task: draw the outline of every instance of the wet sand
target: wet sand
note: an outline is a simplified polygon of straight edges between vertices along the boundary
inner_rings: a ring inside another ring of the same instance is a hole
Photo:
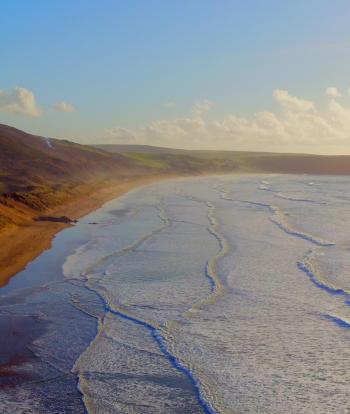
[[[45,328],[46,322],[32,316],[4,315],[0,315],[1,346],[0,351],[0,388],[17,385],[24,381],[33,380],[38,380],[36,376],[31,376],[21,370],[22,364],[33,361],[36,358],[28,347],[32,342],[44,332]]]
[[[0,268],[0,288],[6,285],[11,277],[25,268],[27,264],[51,246],[51,242],[56,233],[72,224],[67,223],[34,221],[31,219],[20,226],[8,227],[0,233]],[[106,202],[123,194],[137,187],[157,181],[176,177],[174,175],[166,174],[142,177],[138,177],[112,183],[103,188],[95,188],[91,186],[86,189],[85,194],[72,201],[57,208],[46,211],[45,213],[54,216],[60,216],[64,215],[73,219],[77,219],[98,208]]]

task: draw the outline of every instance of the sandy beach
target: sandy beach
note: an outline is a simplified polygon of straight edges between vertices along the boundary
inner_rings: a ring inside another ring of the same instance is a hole
[[[19,226],[14,226],[6,228],[0,233],[0,244],[2,248],[0,251],[0,288],[6,285],[10,278],[25,268],[28,263],[34,259],[42,252],[51,247],[51,242],[56,233],[72,224],[67,223],[34,221],[30,219]],[[60,216],[65,215],[72,219],[78,219],[101,206],[106,202],[112,199],[120,196],[135,188],[157,181],[175,177],[174,175],[156,175],[132,178],[123,181],[113,182],[109,183],[105,188],[88,186],[81,196],[65,204],[53,209],[46,211],[45,214],[56,216]]]
[[[349,198],[343,195],[350,182],[348,177],[233,175],[168,180],[145,186],[140,182],[115,189],[114,195],[140,185],[137,190],[115,198],[79,220],[77,224],[57,233],[51,247],[30,263],[0,291],[0,332],[4,339],[0,354],[0,412],[53,413],[73,412],[79,414],[100,412],[165,413],[204,414],[243,412],[250,413],[313,412],[338,414],[347,404],[349,396],[344,361],[348,360],[349,323],[348,230],[342,219],[349,211]],[[73,216],[74,211],[67,208],[56,213]],[[37,222],[43,228],[56,223]],[[327,380],[314,372],[327,372]],[[257,361],[260,369],[253,369]]]

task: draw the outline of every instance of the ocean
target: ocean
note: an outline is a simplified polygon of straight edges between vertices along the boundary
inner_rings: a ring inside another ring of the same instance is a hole
[[[350,413],[350,237],[350,177],[294,175],[234,175],[169,180],[141,188],[112,201],[56,236],[52,248],[42,254],[0,291],[0,324],[13,320],[12,339],[23,332],[23,326],[33,326],[32,335],[26,334],[26,350],[13,350],[11,357],[0,355],[0,413],[178,413],[341,414]]]

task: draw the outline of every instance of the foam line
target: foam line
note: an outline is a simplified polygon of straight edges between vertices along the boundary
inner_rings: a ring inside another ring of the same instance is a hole
[[[163,354],[166,357],[173,367],[187,376],[195,388],[198,401],[205,414],[218,414],[217,412],[205,398],[201,390],[201,387],[191,370],[186,367],[177,357],[172,354],[168,348],[165,340],[161,333],[161,330],[150,323],[137,318],[121,310],[118,310],[111,307],[103,296],[92,288],[86,286],[86,288],[96,293],[103,302],[103,304],[106,314],[107,312],[134,323],[147,329],[159,347],[160,350]],[[78,390],[84,395],[79,385]]]
[[[284,222],[284,215],[282,211],[281,211],[279,207],[264,203],[255,202],[244,200],[237,200],[238,202],[264,207],[268,209],[272,213],[272,217],[270,217],[270,220],[281,229],[281,230],[290,235],[301,238],[318,246],[327,247],[333,246],[336,244],[333,242],[317,238],[311,235],[292,228],[288,226],[288,224]],[[227,200],[236,201],[229,198],[224,198]]]
[[[216,288],[216,284],[215,280],[212,276],[210,268],[210,261],[209,259],[206,263],[205,270],[205,274],[208,280],[210,285],[210,290],[212,294],[214,292]]]
[[[341,328],[345,329],[349,329],[350,327],[350,322],[337,316],[332,315],[328,314],[324,314],[323,317],[335,323]]]
[[[159,211],[158,216],[161,220],[163,224],[154,230],[144,235],[138,239],[134,242],[117,251],[106,256],[100,259],[95,263],[90,266],[86,269],[85,273],[91,272],[93,268],[100,266],[110,260],[134,250],[141,245],[146,241],[162,231],[166,228],[170,226],[171,221],[165,216],[165,212],[163,207],[160,203],[157,207],[158,211]],[[105,274],[108,274],[108,270],[105,268]]]
[[[271,189],[268,185],[263,184],[259,184],[258,188],[259,190],[268,191],[274,193],[275,193],[275,190]]]
[[[290,201],[302,202],[314,204],[321,205],[326,205],[326,203],[324,202],[314,200],[305,198],[299,198],[286,195],[282,193],[277,193],[276,192],[275,197],[283,199]]]
[[[107,259],[117,256],[134,249],[141,244],[170,225],[171,220],[165,216],[165,211],[161,205],[159,208],[159,217],[163,220],[163,225],[154,231],[146,235],[135,242],[131,245],[113,254],[108,256],[89,268],[85,273],[86,281],[85,287],[96,294],[101,300],[105,311],[143,327],[147,329],[159,347],[160,350],[174,368],[186,375],[194,386],[199,405],[203,410],[205,414],[217,414],[217,412],[205,398],[201,390],[201,386],[199,382],[195,377],[194,373],[181,362],[176,356],[172,354],[167,346],[166,341],[162,335],[160,327],[156,327],[152,323],[139,319],[123,310],[112,308],[104,296],[94,288],[89,286],[89,279],[87,274],[97,265],[99,265]],[[216,291],[218,286],[216,279],[211,269],[217,258],[221,255],[221,251],[224,247],[222,239],[215,229],[217,224],[215,219],[212,215],[211,211],[214,207],[205,202],[208,207],[208,219],[210,224],[209,231],[218,239],[220,246],[220,250],[218,254],[207,262],[205,269],[205,274],[210,282],[211,292]],[[78,389],[82,396],[86,411],[88,412],[84,394],[78,381]],[[99,328],[96,336],[87,348],[95,341],[101,331],[101,322],[99,319]],[[205,303],[203,301],[199,301],[197,305]],[[78,370],[78,376],[80,379],[80,374]]]
[[[283,223],[280,218],[270,218],[273,223],[274,223],[282,230],[286,233],[293,236],[298,237],[305,240],[310,242],[318,246],[327,247],[329,247],[335,245],[335,243],[320,239],[306,233],[290,228]]]
[[[154,327],[150,324],[118,311],[109,308],[110,312],[119,316],[122,318],[133,322],[148,329],[154,339],[158,345],[160,350],[168,359],[172,366],[187,376],[190,380],[194,387],[196,391],[197,397],[200,405],[206,414],[218,414],[211,405],[205,398],[203,395],[199,384],[191,370],[186,367],[181,363],[179,359],[174,356],[169,350],[160,330]]]
[[[226,255],[229,249],[227,241],[221,233],[217,230],[218,224],[217,220],[214,214],[215,208],[211,203],[202,201],[208,208],[207,216],[209,224],[207,229],[210,234],[215,237],[219,245],[219,251],[207,261],[205,266],[204,273],[208,280],[210,285],[210,292],[206,297],[194,303],[190,309],[182,314],[185,317],[190,317],[192,312],[199,309],[205,304],[214,303],[217,298],[225,293],[225,289],[217,273],[216,269],[217,261]]]
[[[309,251],[304,257],[302,261],[297,262],[298,268],[306,274],[315,286],[326,291],[328,293],[334,295],[342,296],[349,300],[350,300],[350,292],[344,289],[335,286],[330,284],[325,281],[322,281],[320,277],[318,277],[317,273],[313,267],[311,262],[310,257],[313,252]]]
[[[330,247],[335,245],[335,243],[316,238],[310,235],[291,228],[287,224],[283,222],[283,213],[279,208],[268,204],[243,200],[236,200],[240,202],[267,208],[272,214],[271,221],[287,234],[298,237],[310,242],[319,247]],[[350,306],[350,292],[329,283],[321,278],[313,267],[310,256],[315,252],[311,250],[304,256],[303,260],[297,262],[297,267],[306,274],[314,285],[332,295],[342,296],[346,299],[345,304]],[[327,319],[331,320],[343,328],[350,328],[350,323],[334,316],[328,315]],[[223,199],[235,202],[236,201],[228,197],[226,193],[222,197]]]
[[[350,292],[344,289],[335,286],[322,280],[313,267],[310,257],[313,253],[313,251],[309,251],[305,256],[303,260],[297,263],[298,268],[306,274],[314,285],[332,295],[339,296],[345,298],[345,304],[350,306]],[[326,314],[325,313],[324,318],[336,323],[339,327],[344,328],[350,328],[350,322],[337,316]]]
[[[281,230],[290,235],[301,238],[314,244],[318,246],[329,247],[335,245],[335,243],[315,237],[311,235],[292,228],[288,226],[284,219],[284,215],[280,208],[276,206],[265,203],[251,201],[245,200],[235,200],[229,197],[229,193],[226,191],[221,191],[221,198],[228,201],[241,203],[253,205],[263,207],[267,209],[272,213],[272,217],[269,219],[281,229]]]
[[[212,203],[195,198],[184,193],[182,193],[181,196],[204,205],[207,207],[207,219],[209,223],[207,230],[211,235],[215,237],[219,245],[219,250],[217,254],[216,254],[207,261],[205,266],[204,273],[208,280],[210,285],[210,293],[205,299],[201,299],[192,306],[190,310],[185,312],[183,316],[189,316],[189,312],[193,310],[198,308],[211,300],[213,300],[215,296],[223,293],[224,289],[220,280],[216,272],[216,264],[219,259],[227,254],[229,247],[227,242],[223,235],[217,230],[218,222],[215,216],[215,207]]]

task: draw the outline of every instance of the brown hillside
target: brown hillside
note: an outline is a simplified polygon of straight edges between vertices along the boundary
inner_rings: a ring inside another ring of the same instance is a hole
[[[42,186],[46,187],[81,183],[91,178],[96,178],[100,175],[105,176],[117,172],[121,174],[128,172],[133,164],[130,160],[118,154],[111,154],[99,149],[81,145],[66,141],[46,138],[32,135],[11,127],[0,124],[0,180],[1,192],[10,191],[25,191]]]
[[[20,224],[24,221],[31,219],[38,213],[59,206],[87,193],[100,186],[106,186],[110,182],[144,174],[151,173],[151,169],[139,165],[134,161],[116,153],[111,154],[99,149],[73,143],[68,141],[44,138],[26,133],[15,128],[0,124],[0,230],[8,224]]]

